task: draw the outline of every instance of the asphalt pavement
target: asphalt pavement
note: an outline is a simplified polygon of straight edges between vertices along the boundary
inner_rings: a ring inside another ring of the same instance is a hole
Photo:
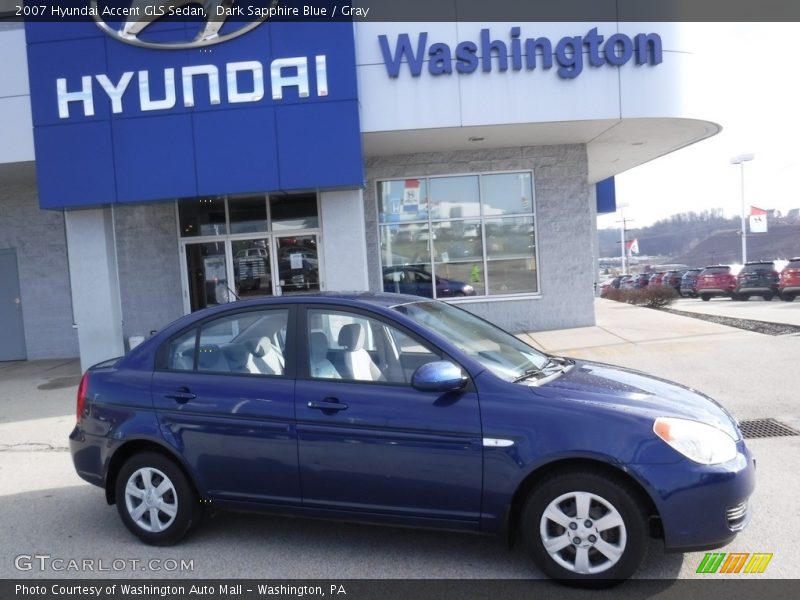
[[[74,402],[79,368],[77,361],[43,361],[26,363],[0,363],[0,527],[4,541],[0,553],[0,578],[86,577],[315,578],[445,578],[462,579],[542,577],[519,544],[510,551],[503,540],[490,537],[260,515],[224,514],[210,520],[179,546],[167,548],[145,547],[122,527],[114,506],[106,506],[102,490],[81,481],[73,471],[66,438],[74,422]],[[798,403],[800,336],[767,336],[689,318],[598,299],[596,327],[522,334],[529,342],[552,352],[632,367],[690,385],[720,400],[738,418],[772,417],[800,429]],[[755,514],[750,526],[722,552],[773,552],[773,558],[762,578],[796,578],[800,555],[794,544],[794,532],[800,530],[800,436],[748,441],[758,460],[757,489],[753,499]],[[637,577],[652,579],[701,578],[695,571],[704,553],[664,554],[659,541],[652,541]],[[26,560],[35,554],[68,560],[116,562],[120,570],[54,571],[50,559]],[[172,560],[191,561],[191,569],[172,571]]]

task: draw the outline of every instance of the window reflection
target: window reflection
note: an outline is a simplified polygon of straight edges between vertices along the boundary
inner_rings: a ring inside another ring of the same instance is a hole
[[[227,233],[225,213],[225,202],[223,198],[196,198],[194,199],[183,199],[178,202],[179,220],[182,237],[189,237],[223,235]]]
[[[528,172],[505,173],[412,179],[378,182],[379,212],[384,290],[433,297],[452,297],[464,295],[495,295],[538,292],[536,265],[536,249],[532,174]],[[410,211],[403,208],[410,197],[415,203]],[[425,202],[426,190],[429,203]]]
[[[385,181],[380,183],[378,191],[379,220],[384,223],[425,220],[428,218],[428,204],[427,181],[423,179],[407,179],[405,180]]]
[[[274,231],[318,228],[318,222],[317,200],[315,194],[293,194],[284,196],[270,196],[270,204],[272,227]]]
[[[430,191],[431,215],[432,219],[445,219],[480,216],[480,208],[478,176],[458,176],[456,177],[442,177],[430,179]]]
[[[231,233],[263,232],[267,230],[267,215],[266,198],[263,194],[262,196],[229,198],[229,213]]]
[[[484,216],[488,217],[496,215],[528,213],[532,212],[532,189],[530,173],[504,173],[481,176],[483,209]]]

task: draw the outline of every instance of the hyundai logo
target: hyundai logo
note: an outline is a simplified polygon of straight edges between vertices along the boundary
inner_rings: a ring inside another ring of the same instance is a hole
[[[110,7],[98,8],[98,0],[91,0],[92,14],[98,26],[109,35],[123,42],[143,47],[159,49],[185,49],[211,45],[229,40],[247,33],[259,25],[276,11],[279,0],[272,0],[267,7],[248,6],[246,11],[234,6],[236,0],[133,0],[127,9]],[[138,36],[155,22],[165,16],[202,17],[204,22],[194,39],[189,41],[164,42],[143,40]],[[252,17],[251,21],[240,22],[241,27],[230,32],[220,34],[221,29],[230,16],[240,16]],[[119,16],[125,19],[112,25],[103,20],[107,16]]]

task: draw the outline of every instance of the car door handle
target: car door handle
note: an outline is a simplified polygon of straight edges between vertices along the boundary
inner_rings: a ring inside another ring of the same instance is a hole
[[[190,392],[190,390],[186,387],[180,387],[177,391],[170,394],[165,394],[165,397],[172,399],[181,404],[188,402],[188,401],[196,398],[196,394]]]
[[[336,412],[344,410],[348,408],[348,404],[341,403],[335,400],[329,400],[328,399],[321,401],[311,401],[306,405],[310,408],[322,410],[324,412],[333,411],[331,412]]]

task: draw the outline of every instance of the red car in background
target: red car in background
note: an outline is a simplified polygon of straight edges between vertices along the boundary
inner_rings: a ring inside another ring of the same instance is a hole
[[[698,275],[695,289],[697,293],[703,301],[709,301],[712,296],[724,296],[733,298],[737,283],[737,278],[731,271],[731,267],[727,265],[716,265],[712,266],[708,266]]]
[[[659,286],[662,284],[662,280],[665,272],[656,272],[650,276],[649,282],[649,286]]]
[[[789,302],[793,301],[796,296],[800,295],[800,257],[796,257],[791,259],[787,265],[782,270],[779,277],[779,294],[782,300]]]

